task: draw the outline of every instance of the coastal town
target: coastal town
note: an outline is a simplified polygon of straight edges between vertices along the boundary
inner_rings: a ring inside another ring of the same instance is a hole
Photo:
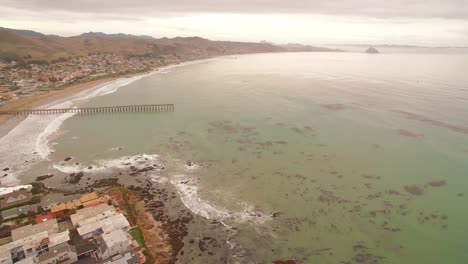
[[[55,59],[51,61],[41,60],[32,60],[24,57],[21,61],[9,60],[0,61],[0,104],[23,97],[35,95],[49,92],[47,91],[62,89],[73,84],[94,80],[107,77],[116,77],[131,74],[150,71],[157,67],[163,66],[180,62],[181,58],[175,54],[154,56],[152,55],[141,55],[127,56],[118,54],[100,53],[90,54],[86,56],[81,56]]]
[[[98,193],[94,192],[79,194],[66,195],[47,190],[40,184],[36,183],[25,188],[17,189],[0,196],[1,225],[0,230],[0,264],[16,263],[27,264],[50,264],[91,263],[120,264],[153,263],[146,247],[142,231],[136,224],[126,197],[127,189],[123,187],[118,187],[106,192]]]

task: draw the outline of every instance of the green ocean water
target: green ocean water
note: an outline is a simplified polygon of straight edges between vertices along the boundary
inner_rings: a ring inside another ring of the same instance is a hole
[[[95,106],[164,103],[175,103],[175,112],[84,116],[75,116],[65,121],[55,142],[53,158],[58,161],[67,155],[84,164],[99,160],[112,160],[125,155],[156,154],[173,166],[168,180],[188,179],[197,192],[179,189],[183,199],[191,209],[213,219],[220,218],[228,225],[238,227],[238,232],[231,242],[246,250],[239,263],[267,263],[279,259],[294,259],[304,263],[467,263],[468,181],[468,59],[467,55],[393,54],[372,55],[353,53],[294,53],[233,56],[204,61],[149,76],[121,88],[114,93],[82,101],[80,106]],[[187,159],[201,165],[199,169],[189,170],[184,166]]]

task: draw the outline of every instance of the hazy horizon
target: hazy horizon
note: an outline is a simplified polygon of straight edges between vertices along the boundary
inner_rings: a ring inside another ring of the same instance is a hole
[[[465,47],[468,42],[468,8],[464,1],[452,0],[443,2],[415,0],[409,2],[400,0],[370,2],[363,0],[346,3],[338,1],[302,1],[286,2],[274,0],[248,1],[222,1],[204,0],[193,4],[182,1],[160,2],[141,0],[130,2],[124,1],[85,1],[75,2],[26,0],[20,1],[4,0],[0,5],[0,12],[3,18],[2,26],[9,28],[34,30],[45,34],[54,34],[62,36],[72,36],[87,32],[103,32],[111,34],[120,33],[151,36],[156,38],[198,36],[215,40],[248,41],[257,42],[263,40],[276,43],[298,43],[312,45],[355,45],[359,44],[372,45],[406,45],[440,47]]]

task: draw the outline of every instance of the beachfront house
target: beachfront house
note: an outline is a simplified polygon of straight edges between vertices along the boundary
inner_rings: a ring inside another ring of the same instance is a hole
[[[94,222],[88,223],[84,225],[77,228],[78,234],[84,239],[90,238],[92,237],[96,237],[102,234],[106,234],[119,229],[126,231],[130,230],[130,225],[128,221],[122,213],[118,213],[111,216]]]
[[[59,263],[57,262],[48,262],[53,257],[49,257],[55,252],[58,254],[56,259],[60,259],[60,256],[64,255],[62,248],[68,246],[68,242],[70,239],[69,231],[67,230],[59,233],[58,222],[54,219],[38,224],[25,226],[12,230],[12,242],[4,245],[0,246],[0,263],[3,264],[19,262],[23,264],[30,263]],[[73,259],[73,249],[69,248],[70,253],[69,254],[70,259]],[[44,254],[49,254],[42,257],[40,257]]]
[[[104,233],[96,238],[97,243],[98,247],[95,253],[97,258],[101,260],[105,260],[112,257],[120,254],[124,254],[128,252],[132,249],[132,243],[128,233],[120,229],[118,229],[106,234]]]
[[[109,259],[105,262],[102,264],[135,264],[139,263],[139,257],[133,253],[132,252],[128,252],[123,255],[121,254],[115,256]]]
[[[100,204],[100,205],[92,207],[85,208],[77,210],[76,213],[70,216],[71,221],[74,226],[82,226],[102,219],[107,218],[116,214],[116,210],[115,210],[114,206],[110,206],[106,204]]]
[[[78,260],[77,254],[74,248],[67,243],[64,243],[59,246],[52,249],[47,252],[40,255],[35,259],[37,261],[34,263],[47,264],[69,264],[77,262]]]
[[[32,197],[32,196],[31,192],[25,189],[21,189],[16,191],[15,191],[0,196],[1,201],[0,204],[1,208],[6,208],[25,203],[30,201]]]
[[[32,205],[27,205],[19,207],[17,207],[5,210],[1,212],[2,219],[7,220],[15,218],[20,216],[25,215],[29,212],[37,212],[38,208],[38,205],[36,204]]]

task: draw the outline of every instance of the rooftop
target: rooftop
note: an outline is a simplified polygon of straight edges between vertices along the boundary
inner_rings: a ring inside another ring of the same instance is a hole
[[[96,217],[104,213],[110,211],[113,215],[115,211],[115,210],[114,206],[110,206],[106,204],[101,204],[96,206],[84,208],[76,211],[76,214],[71,215],[70,218],[73,224],[73,225],[77,226],[79,225],[83,225],[92,221],[90,218]],[[94,219],[94,221],[98,220],[100,219]]]
[[[81,196],[79,195],[70,195],[66,196],[60,193],[52,193],[54,194],[49,194],[41,198],[41,206],[44,208],[63,203],[76,199],[77,199]]]
[[[75,253],[74,249],[69,245],[67,244],[63,244],[53,250],[46,252],[38,256],[38,261],[41,263],[48,260],[56,257],[60,255],[61,254],[68,252],[73,252]]]
[[[113,257],[104,263],[105,264],[134,264],[138,263],[138,257],[133,254],[129,252],[124,255],[118,255]]]
[[[123,242],[130,241],[130,240],[127,233],[120,229],[116,229],[118,230],[113,230],[112,232],[105,234],[107,233],[105,233],[101,235],[102,241],[103,242],[105,243],[107,247],[112,247]]]
[[[80,199],[81,203],[84,203],[98,198],[98,197],[97,193],[93,192],[91,193],[90,193],[83,195]]]
[[[27,205],[6,210],[1,212],[1,215],[3,219],[8,219],[16,217],[22,214],[26,214],[30,211],[36,212],[38,208],[38,205],[36,204],[32,205]]]
[[[82,236],[93,232],[101,228],[104,233],[109,233],[114,230],[118,229],[122,229],[126,227],[129,227],[130,225],[128,221],[125,216],[121,213],[119,213],[107,218],[91,223],[88,224],[78,228],[77,230],[80,236]]]
[[[28,225],[12,230],[12,237],[13,241],[14,241],[34,235],[45,231],[49,234],[57,233],[58,231],[58,227],[57,220],[54,219],[34,225]]]

